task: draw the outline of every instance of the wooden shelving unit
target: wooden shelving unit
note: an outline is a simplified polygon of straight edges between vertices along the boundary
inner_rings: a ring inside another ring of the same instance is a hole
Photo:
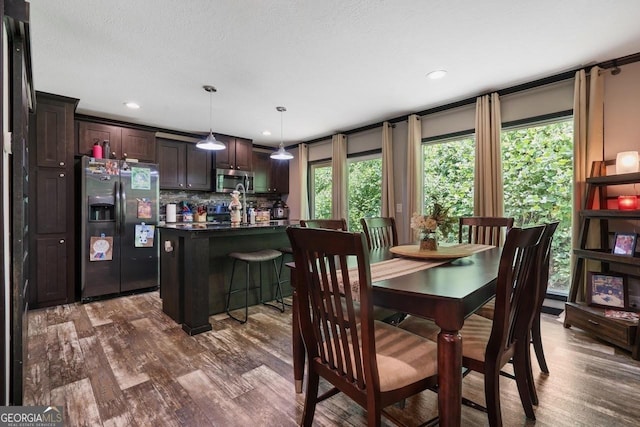
[[[616,163],[612,161],[598,161],[593,164],[591,177],[586,180],[586,196],[583,209],[580,213],[580,231],[578,248],[574,249],[576,260],[572,277],[572,283],[566,307],[564,327],[576,326],[603,340],[632,352],[632,357],[636,360],[640,359],[640,330],[638,323],[605,317],[605,309],[587,305],[579,291],[583,288],[585,278],[586,260],[599,261],[601,272],[615,271],[612,266],[640,267],[640,258],[613,254],[610,247],[609,220],[640,220],[640,210],[626,211],[607,209],[607,187],[640,183],[640,173],[613,175],[606,175],[606,167]],[[598,221],[600,225],[600,248],[587,248],[591,221]],[[593,208],[599,200],[599,209]]]

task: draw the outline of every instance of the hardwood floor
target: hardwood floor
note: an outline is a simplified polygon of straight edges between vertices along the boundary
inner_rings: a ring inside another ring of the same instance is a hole
[[[26,368],[24,405],[63,405],[66,426],[295,426],[301,418],[304,397],[294,392],[290,343],[291,313],[289,308],[284,314],[265,306],[250,307],[250,321],[243,326],[223,315],[210,317],[214,330],[191,338],[162,311],[158,292],[144,294],[85,304],[73,304],[33,311],[29,315],[29,356]],[[542,375],[534,361],[534,372],[540,403],[536,410],[537,422],[527,421],[519,401],[515,381],[501,377],[501,400],[505,426],[636,426],[640,424],[637,406],[640,383],[640,362],[632,360],[629,354],[596,341],[577,329],[564,329],[558,317],[543,315],[543,340],[551,375]],[[314,422],[319,426],[366,426],[364,411],[345,396],[338,395],[318,405]],[[430,391],[406,401],[404,409],[392,406],[391,411],[408,425],[417,425],[437,415],[437,396]],[[463,396],[484,404],[482,375],[471,374],[463,381]],[[463,406],[463,426],[488,426],[485,413]],[[383,425],[393,425],[387,419]]]

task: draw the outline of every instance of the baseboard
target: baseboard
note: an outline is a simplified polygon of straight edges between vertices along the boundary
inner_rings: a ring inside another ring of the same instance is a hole
[[[564,310],[565,301],[555,299],[545,298],[542,309],[543,313],[549,314],[557,316],[561,314]]]

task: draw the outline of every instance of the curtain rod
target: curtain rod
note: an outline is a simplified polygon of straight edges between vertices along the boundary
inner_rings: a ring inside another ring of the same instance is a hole
[[[562,81],[574,77],[576,72],[582,70],[586,71],[595,66],[605,69],[618,67],[640,61],[640,52],[618,58],[609,60],[595,64],[579,67],[575,69],[525,83],[498,90],[495,90],[472,97],[440,106],[412,113],[420,117],[464,106],[475,103],[478,97],[490,94],[496,92],[501,96],[526,90],[545,85]],[[382,126],[385,121],[392,124],[408,120],[409,114],[400,116],[372,124],[337,133],[342,133],[348,135],[374,129]],[[329,139],[332,135],[326,136],[303,142],[309,144],[320,142]]]

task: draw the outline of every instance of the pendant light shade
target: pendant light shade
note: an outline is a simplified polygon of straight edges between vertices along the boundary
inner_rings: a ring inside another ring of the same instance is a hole
[[[285,150],[283,142],[283,113],[287,109],[284,107],[280,106],[275,109],[281,113],[281,141],[279,145],[279,149],[270,155],[270,159],[284,160],[288,160],[293,159],[293,155]]]
[[[208,150],[222,150],[226,148],[225,144],[217,140],[213,134],[212,129],[212,93],[216,91],[216,87],[209,85],[202,86],[205,91],[209,92],[210,96],[210,132],[208,136],[204,139],[197,142],[196,147],[201,149]]]

